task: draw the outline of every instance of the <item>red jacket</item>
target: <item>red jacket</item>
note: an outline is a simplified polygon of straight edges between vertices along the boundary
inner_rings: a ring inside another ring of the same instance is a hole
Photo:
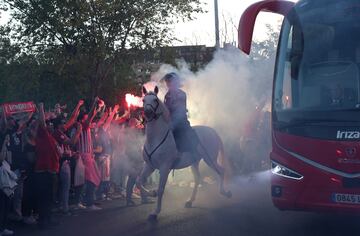
[[[36,138],[36,143],[35,150],[36,156],[35,171],[38,172],[42,172],[44,171],[54,173],[58,173],[59,171],[59,160],[60,158],[59,153],[57,149],[57,145],[55,140],[53,137],[45,127],[41,126],[39,126]]]

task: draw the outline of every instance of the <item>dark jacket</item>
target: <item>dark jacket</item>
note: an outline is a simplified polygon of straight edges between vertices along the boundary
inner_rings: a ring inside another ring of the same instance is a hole
[[[168,109],[170,113],[171,121],[171,126],[173,130],[189,125],[189,123],[187,119],[186,98],[186,93],[183,91],[179,89],[171,89],[173,90],[169,90],[165,96],[165,105]]]

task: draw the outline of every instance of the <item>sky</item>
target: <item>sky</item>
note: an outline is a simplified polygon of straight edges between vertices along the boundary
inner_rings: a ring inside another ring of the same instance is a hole
[[[214,0],[202,0],[204,8],[208,13],[204,13],[195,15],[197,19],[191,22],[179,23],[174,26],[173,29],[180,42],[174,43],[177,45],[192,44],[214,46],[215,44],[215,37]],[[227,30],[228,42],[237,41],[237,31],[236,27],[238,26],[241,15],[245,9],[253,3],[260,0],[218,0],[220,35],[220,41],[223,42],[224,37],[222,37],[225,33],[225,22],[227,26]],[[253,38],[261,40],[266,36],[265,29],[266,22],[272,25],[277,25],[281,17],[275,14],[269,13],[260,13],[257,19]]]
[[[179,41],[173,43],[173,45],[198,45],[215,46],[214,6],[214,0],[202,0],[203,8],[207,13],[195,14],[196,19],[192,21],[176,23],[172,28],[175,35]],[[233,42],[237,41],[237,32],[236,27],[238,26],[241,15],[246,8],[253,3],[259,0],[218,0],[219,14],[220,38],[221,43],[224,42],[224,35],[228,36],[226,42]],[[260,40],[265,38],[265,24],[269,23],[275,26],[281,18],[278,15],[270,13],[260,13],[257,20],[254,33],[254,38]],[[0,24],[2,24],[7,21],[9,17],[7,13],[1,13]]]

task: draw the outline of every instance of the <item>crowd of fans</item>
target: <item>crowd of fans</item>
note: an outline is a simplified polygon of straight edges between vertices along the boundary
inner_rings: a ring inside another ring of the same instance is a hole
[[[85,209],[92,211],[101,210],[96,201],[105,199],[110,200],[110,187],[112,182],[116,182],[115,186],[127,188],[126,196],[127,204],[131,205],[135,203],[131,199],[136,177],[142,169],[141,143],[143,136],[143,128],[141,113],[134,113],[127,109],[120,113],[118,104],[112,108],[107,108],[101,99],[96,97],[88,113],[83,109],[84,101],[80,100],[71,115],[67,117],[63,107],[57,104],[51,112],[46,112],[42,103],[38,104],[36,113],[28,113],[25,119],[17,120],[2,113],[0,127],[0,235],[11,235],[15,232],[8,229],[7,220],[10,219],[23,222],[30,225],[36,224],[41,228],[48,227],[58,223],[51,217],[56,203],[60,213],[67,215],[74,209],[80,210]],[[130,149],[123,148],[131,141],[134,145],[127,145]],[[124,183],[127,174],[128,176],[127,187]],[[119,159],[123,163],[118,165]]]
[[[57,224],[52,215],[54,209],[65,215],[71,215],[74,210],[88,210],[93,211],[102,210],[99,206],[99,200],[111,200],[110,192],[119,191],[126,200],[127,205],[134,205],[132,198],[136,180],[140,173],[143,165],[142,148],[144,141],[144,125],[141,109],[120,109],[119,105],[108,108],[101,99],[95,98],[87,113],[83,100],[80,100],[69,117],[66,112],[66,106],[56,105],[54,109],[45,111],[43,103],[37,104],[35,112],[23,113],[22,118],[9,116],[3,111],[0,115],[0,236],[14,234],[7,226],[8,219],[22,222],[28,225],[38,225],[41,229]],[[240,142],[233,146],[228,154],[233,170],[239,170],[239,174],[246,174],[269,168],[266,159],[271,147],[270,132],[270,113],[262,111],[262,107],[257,107],[249,118],[249,122],[244,125]],[[148,201],[145,196],[139,196],[144,204]]]

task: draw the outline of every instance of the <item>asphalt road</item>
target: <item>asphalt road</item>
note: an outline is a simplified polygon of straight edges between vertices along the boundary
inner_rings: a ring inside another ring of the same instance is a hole
[[[94,235],[125,236],[138,236],[149,235],[164,236],[183,235],[190,236],[194,235],[198,236],[202,235],[207,236],[217,235],[221,236],[234,235],[254,236],[273,235],[279,236],[316,235],[360,235],[360,217],[345,215],[325,215],[312,213],[294,212],[283,212],[276,209],[272,206],[269,193],[269,178],[267,173],[261,173],[251,180],[245,177],[237,179],[230,187],[233,192],[233,197],[230,201],[219,195],[216,188],[212,185],[201,188],[198,198],[192,209],[185,209],[184,204],[191,191],[190,187],[180,187],[168,186],[164,199],[163,211],[159,216],[157,223],[147,223],[147,217],[155,205],[140,205],[133,207],[125,207],[125,201],[120,199],[102,203],[103,210],[95,212],[79,212],[74,216],[60,217],[61,224],[49,230],[39,230],[35,228],[23,227],[16,228],[16,235],[25,235],[29,236],[36,235],[42,236],[46,235],[59,236],[90,236]]]

